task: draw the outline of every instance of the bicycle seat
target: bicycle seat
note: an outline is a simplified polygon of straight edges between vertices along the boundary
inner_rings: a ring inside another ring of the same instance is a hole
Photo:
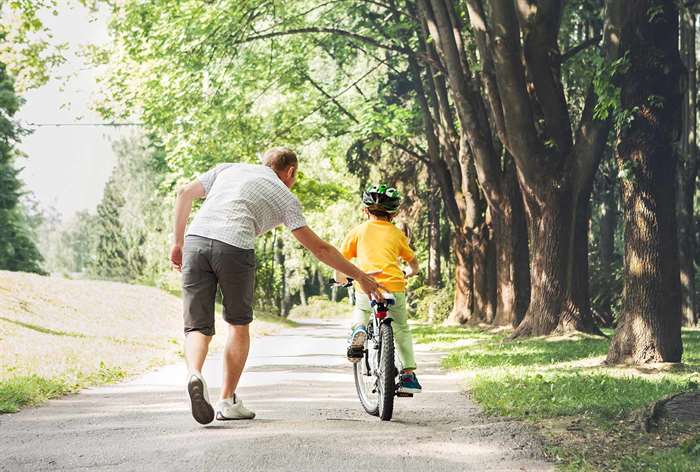
[[[385,302],[379,302],[376,300],[371,300],[371,306],[374,306],[378,304],[383,304],[387,306],[395,305],[396,304],[396,300],[392,293],[383,293],[384,301]]]

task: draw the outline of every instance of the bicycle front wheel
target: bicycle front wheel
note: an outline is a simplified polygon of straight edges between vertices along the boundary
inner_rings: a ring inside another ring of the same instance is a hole
[[[390,323],[383,323],[380,327],[379,335],[380,343],[380,351],[377,376],[378,392],[378,398],[378,413],[380,418],[385,421],[391,420],[393,413],[393,409],[395,393],[395,380],[396,374],[394,344],[393,330]]]
[[[379,346],[373,341],[368,339],[365,343],[365,352],[363,358],[358,362],[354,364],[354,376],[357,393],[361,403],[366,412],[374,416],[379,416],[379,398],[377,380],[379,350]]]

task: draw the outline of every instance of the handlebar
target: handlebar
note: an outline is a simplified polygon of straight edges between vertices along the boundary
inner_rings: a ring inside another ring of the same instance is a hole
[[[348,277],[346,282],[345,284],[341,284],[338,282],[333,278],[329,279],[329,285],[333,286],[334,285],[349,288],[347,287],[352,287],[354,279]]]

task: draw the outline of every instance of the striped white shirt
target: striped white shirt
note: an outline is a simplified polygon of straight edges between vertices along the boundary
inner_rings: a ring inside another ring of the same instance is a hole
[[[244,249],[254,249],[255,237],[282,224],[293,230],[307,225],[299,200],[291,192],[269,166],[239,163],[226,163],[217,166],[198,177],[205,190],[206,199],[190,225],[187,234],[201,236],[220,241]]]

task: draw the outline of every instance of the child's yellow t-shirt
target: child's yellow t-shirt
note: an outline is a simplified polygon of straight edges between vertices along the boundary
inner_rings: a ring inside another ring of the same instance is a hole
[[[355,258],[359,268],[366,272],[381,270],[382,272],[374,276],[378,283],[391,292],[404,292],[406,284],[405,277],[399,264],[399,258],[410,263],[415,257],[415,253],[410,247],[406,235],[390,222],[386,221],[370,220],[353,228],[346,237],[341,248],[341,253],[349,260]]]

